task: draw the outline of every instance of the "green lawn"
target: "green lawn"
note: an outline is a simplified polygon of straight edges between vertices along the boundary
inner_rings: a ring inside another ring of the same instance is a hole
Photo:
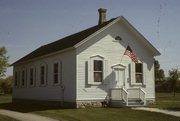
[[[149,107],[153,107],[165,109],[174,110],[180,111],[180,93],[176,93],[175,97],[174,98],[172,93],[156,93],[156,100],[155,104],[151,105],[149,105]]]
[[[155,113],[146,111],[133,110],[129,108],[99,108],[79,109],[61,109],[57,107],[50,106],[34,105],[29,105],[25,104],[19,105],[15,105],[11,103],[11,96],[7,95],[5,96],[0,96],[0,108],[6,109],[23,112],[37,114],[50,117],[63,121],[180,121],[180,118],[163,114],[159,113]]]
[[[51,110],[32,112],[34,113],[50,117],[61,120],[62,121],[179,121],[180,119],[180,118],[162,114],[158,113],[149,112],[145,111],[141,111],[133,110],[129,108],[92,108],[90,109],[69,109],[61,110],[63,109],[55,110]]]
[[[13,119],[11,118],[6,116],[0,115],[0,121],[19,121],[15,119]]]

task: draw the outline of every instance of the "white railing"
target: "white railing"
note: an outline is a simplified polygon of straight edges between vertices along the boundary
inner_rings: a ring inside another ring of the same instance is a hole
[[[145,100],[146,92],[140,88],[130,88],[128,89],[127,90],[128,94],[129,93],[128,97],[134,99],[132,98],[137,98],[141,99],[144,103],[145,106],[146,102],[146,98]]]
[[[129,88],[130,89],[127,89],[128,94],[129,92],[129,96],[127,97],[132,98],[140,98],[140,94],[139,91],[140,93],[139,88]]]
[[[146,99],[145,95],[146,97],[146,92],[140,88],[140,96],[139,94],[140,99],[144,102],[144,105],[146,105]]]
[[[121,100],[125,101],[126,105],[128,105],[128,92],[123,88],[115,88],[111,89],[111,100],[117,101],[115,100]]]
[[[127,107],[128,105],[128,92],[123,88],[122,89],[122,93],[123,99],[125,102]]]

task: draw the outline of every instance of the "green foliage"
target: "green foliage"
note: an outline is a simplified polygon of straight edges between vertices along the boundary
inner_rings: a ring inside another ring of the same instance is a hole
[[[14,77],[10,76],[4,79],[0,79],[0,93],[3,94],[11,94],[12,92],[12,82],[13,78]]]
[[[5,74],[7,68],[9,64],[8,63],[8,58],[10,57],[6,56],[6,54],[7,52],[5,47],[0,47],[0,77],[3,77]]]
[[[155,75],[155,81],[163,81],[165,77],[164,72],[164,70],[159,68],[161,67],[160,66],[159,61],[154,59],[154,63]]]
[[[177,82],[179,78],[178,71],[178,69],[171,69],[173,70],[169,70],[169,79],[171,87],[171,90],[174,94],[175,97],[175,94],[177,86]]]

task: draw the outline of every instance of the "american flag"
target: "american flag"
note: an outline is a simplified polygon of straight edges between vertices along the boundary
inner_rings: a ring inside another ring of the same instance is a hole
[[[128,45],[124,53],[124,55],[126,55],[130,57],[134,63],[138,63],[138,60],[135,53],[133,52],[129,45]]]

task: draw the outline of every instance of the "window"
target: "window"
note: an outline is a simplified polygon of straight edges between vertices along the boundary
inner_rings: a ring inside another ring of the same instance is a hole
[[[30,68],[30,85],[33,85],[34,83],[34,69],[32,68]]]
[[[24,71],[23,69],[22,73],[21,77],[22,75],[21,81],[21,85],[24,86],[25,84],[25,69]]]
[[[14,85],[14,86],[18,86],[18,72],[15,72]]]
[[[54,84],[58,84],[59,80],[58,82],[59,78],[59,63],[57,61],[56,64],[55,62],[53,66],[54,70]]]
[[[96,56],[91,56],[86,63],[86,75],[87,75],[85,79],[87,80],[88,84],[93,85],[97,85],[106,84],[108,83],[108,79],[106,77],[108,74],[108,62],[109,61],[105,60],[105,58],[99,55],[94,55]]]
[[[143,67],[142,63],[136,63],[135,66],[135,73],[136,83],[142,83],[143,81]]]
[[[46,80],[46,76],[45,65],[42,65],[40,68],[40,84],[43,85],[44,85]]]
[[[102,82],[103,78],[103,61],[99,60],[94,60],[94,82]]]

